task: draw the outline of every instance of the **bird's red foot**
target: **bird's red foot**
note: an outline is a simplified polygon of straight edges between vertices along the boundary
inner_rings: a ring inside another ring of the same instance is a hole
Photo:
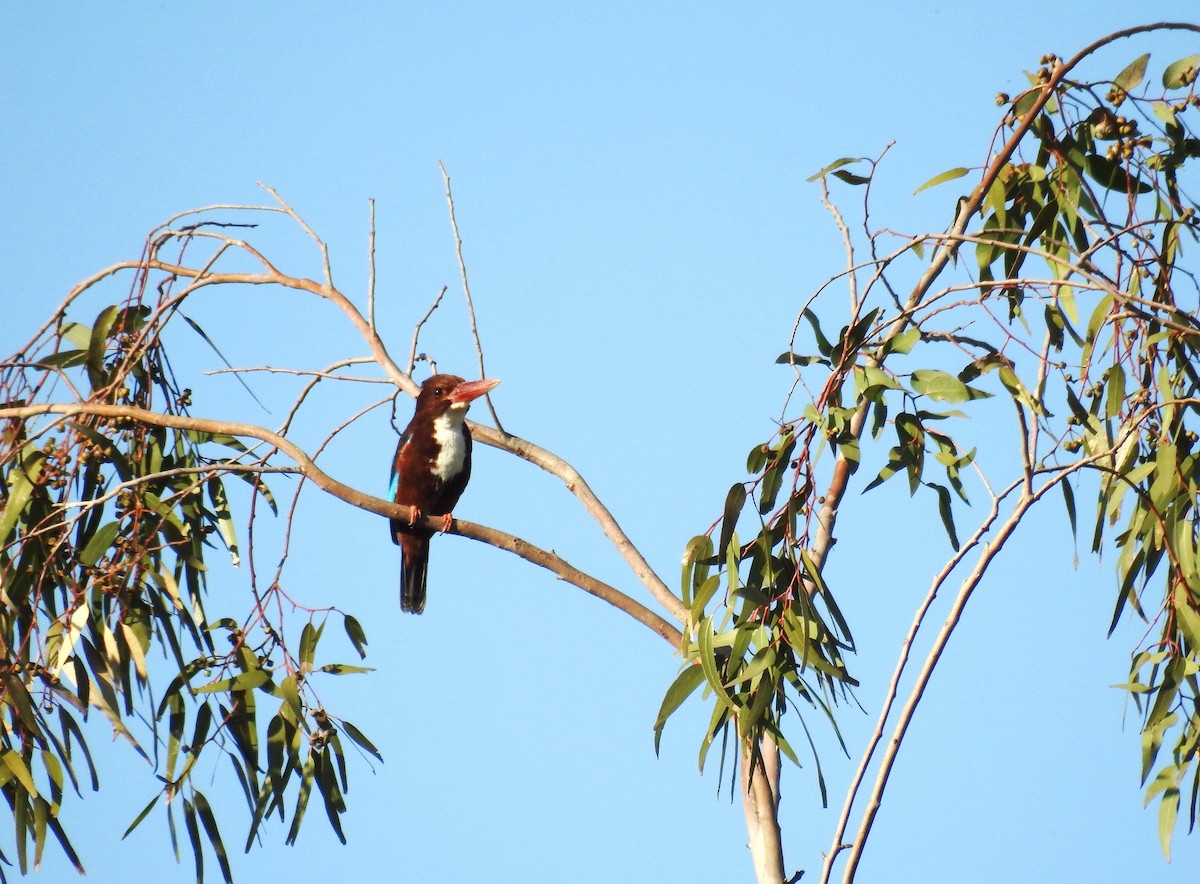
[[[411,508],[412,512],[409,521],[410,527],[414,527],[421,519],[423,515],[419,507],[413,505]]]
[[[453,522],[453,517],[451,513],[448,513],[442,516],[441,527],[440,529],[443,534],[449,531]]]

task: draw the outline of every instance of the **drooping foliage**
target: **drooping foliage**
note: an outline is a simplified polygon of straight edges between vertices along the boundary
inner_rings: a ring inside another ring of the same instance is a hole
[[[200,426],[189,414],[193,392],[175,376],[163,339],[167,323],[185,321],[206,341],[204,332],[181,312],[191,294],[220,280],[221,257],[236,244],[226,237],[205,238],[204,222],[155,230],[142,260],[116,265],[83,283],[23,349],[0,364],[0,692],[0,790],[11,809],[14,829],[0,844],[0,859],[15,859],[22,872],[38,864],[50,834],[72,862],[84,868],[58,816],[63,803],[102,783],[88,743],[99,732],[87,724],[98,715],[153,767],[142,785],[152,799],[128,827],[130,832],[156,808],[165,811],[176,856],[181,842],[189,844],[201,879],[205,852],[211,851],[225,881],[232,875],[215,812],[199,786],[226,760],[251,814],[247,850],[269,817],[290,818],[287,841],[294,841],[314,792],[339,838],[347,780],[344,739],[378,757],[372,743],[351,724],[324,711],[311,684],[315,673],[363,672],[363,667],[315,663],[316,648],[331,615],[363,656],[367,637],[354,617],[330,610],[311,610],[297,620],[282,617],[296,608],[276,575],[269,585],[254,584],[236,605],[246,616],[209,618],[207,577],[215,555],[241,556],[230,500],[232,482],[243,489],[249,513],[278,507],[266,476],[295,469],[272,466],[278,449]],[[133,280],[126,297],[85,317],[85,293],[110,276]],[[216,246],[193,264],[185,258],[208,245]]]
[[[1200,150],[1199,54],[1154,67],[1148,53],[1103,72],[1097,51],[1147,28],[1110,36],[1069,60],[1046,55],[1019,96],[997,95],[1001,116],[983,167],[951,169],[916,189],[949,194],[951,225],[946,232],[905,234],[871,216],[871,189],[879,174],[880,161],[841,158],[813,176],[846,244],[846,268],[803,306],[782,364],[795,376],[777,431],[749,454],[747,479],[730,488],[721,518],[686,550],[682,590],[693,621],[683,669],[665,698],[657,727],[701,686],[714,711],[702,741],[701,764],[714,740],[738,739],[749,758],[765,738],[796,759],[790,745],[807,709],[832,719],[831,705],[855,684],[846,662],[854,643],[823,574],[847,490],[866,493],[900,476],[912,496],[929,495],[947,540],[947,569],[930,577],[936,592],[952,573],[964,585],[948,618],[947,638],[963,605],[1028,509],[1049,495],[1093,551],[1117,550],[1112,625],[1132,615],[1152,624],[1123,684],[1143,712],[1141,770],[1148,802],[1158,798],[1164,852],[1184,797],[1193,828],[1200,799],[1200,534],[1200,289],[1193,260],[1199,229],[1195,199]],[[860,225],[847,221],[830,192],[855,187],[862,196]],[[862,850],[873,807],[856,839],[835,838],[825,872],[842,849]],[[874,798],[886,784],[889,755]]]

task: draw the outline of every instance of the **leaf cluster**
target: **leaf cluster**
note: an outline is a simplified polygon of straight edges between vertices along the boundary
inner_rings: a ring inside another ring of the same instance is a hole
[[[95,406],[127,406],[186,419],[194,395],[175,378],[162,337],[168,321],[180,315],[211,345],[202,329],[178,311],[189,291],[175,292],[176,275],[150,272],[164,243],[179,240],[183,252],[196,228],[188,228],[156,238],[131,296],[102,309],[88,324],[64,313],[0,367],[0,476],[0,789],[12,810],[13,830],[0,849],[3,862],[13,855],[21,872],[38,865],[50,834],[80,872],[84,868],[60,817],[65,800],[101,786],[89,744],[88,719],[98,714],[155,772],[154,796],[125,832],[127,836],[157,807],[163,808],[177,859],[181,842],[189,845],[201,881],[206,851],[214,855],[222,878],[232,880],[229,861],[213,807],[196,784],[225,760],[244,796],[251,819],[245,848],[255,843],[267,818],[291,816],[287,842],[295,841],[314,787],[339,838],[348,784],[344,740],[378,759],[379,753],[361,731],[325,712],[309,682],[315,672],[336,675],[367,671],[361,666],[314,663],[327,615],[310,614],[296,645],[289,645],[283,620],[267,618],[283,591],[278,582],[256,595],[247,617],[211,619],[207,613],[211,554],[223,548],[236,566],[241,555],[229,484],[233,479],[255,508],[279,509],[265,478],[273,470],[270,451],[255,453],[235,436],[150,425],[119,416],[24,414],[22,406],[63,400]],[[367,638],[354,617],[339,614],[352,644],[363,657]]]
[[[782,728],[786,685],[832,720],[832,701],[854,684],[844,663],[854,644],[822,571],[835,539],[837,510],[862,464],[876,463],[860,489],[867,493],[902,475],[910,494],[931,493],[951,552],[946,575],[977,549],[980,563],[966,581],[977,581],[1024,513],[1052,489],[1060,489],[1071,529],[1077,529],[1081,491],[1096,495],[1091,548],[1118,550],[1114,627],[1128,609],[1156,625],[1157,637],[1135,652],[1127,688],[1143,710],[1143,778],[1149,780],[1146,799],[1160,798],[1163,847],[1167,850],[1186,782],[1192,827],[1200,804],[1200,645],[1200,293],[1184,252],[1198,237],[1195,202],[1188,192],[1200,151],[1195,55],[1167,64],[1156,84],[1146,79],[1150,56],[1140,56],[1107,81],[1069,80],[1062,60],[1048,55],[1022,95],[997,98],[1003,109],[989,165],[974,171],[959,167],[935,176],[916,192],[974,178],[973,190],[955,201],[959,215],[949,232],[906,235],[871,225],[869,191],[878,163],[842,158],[813,176],[827,196],[832,186],[867,188],[859,239],[826,199],[847,242],[848,266],[800,310],[791,347],[777,360],[793,370],[800,407],[789,402],[773,438],[753,448],[747,465],[751,478],[730,490],[721,521],[687,547],[683,586],[691,617],[683,671],[668,691],[657,726],[702,684],[714,710],[703,749],[729,725],[748,746],[768,735],[795,760]],[[817,298],[839,279],[849,294],[839,333],[829,333],[829,317],[840,312]],[[959,527],[973,497],[989,502],[972,530]],[[754,539],[741,541],[747,499],[755,502]],[[978,415],[983,433],[964,421]]]

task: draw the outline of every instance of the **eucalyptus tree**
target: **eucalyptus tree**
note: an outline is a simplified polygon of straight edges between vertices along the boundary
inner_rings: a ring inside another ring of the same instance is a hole
[[[718,743],[720,764],[736,766],[757,880],[792,881],[777,816],[784,758],[798,764],[837,734],[837,709],[854,689],[852,630],[826,577],[842,507],[871,498],[847,496],[895,480],[934,500],[948,555],[914,616],[874,730],[849,783],[820,878],[853,880],[907,731],[964,609],[1021,522],[1049,497],[1094,551],[1118,550],[1112,622],[1139,615],[1152,623],[1123,683],[1141,712],[1146,798],[1159,801],[1162,845],[1167,851],[1185,796],[1193,823],[1199,798],[1200,562],[1196,533],[1200,479],[1200,292],[1185,255],[1198,230],[1190,183],[1200,150],[1195,84],[1200,55],[1160,63],[1144,53],[1085,80],[1133,40],[1198,26],[1160,23],[1111,34],[1068,59],[1046,55],[1020,95],[998,95],[999,118],[982,167],[952,169],[921,186],[948,195],[947,230],[903,233],[871,216],[871,187],[887,170],[885,158],[836,160],[811,178],[843,239],[845,266],[801,306],[780,364],[795,380],[770,437],[750,449],[746,468],[687,547],[678,591],[657,574],[581,475],[557,455],[505,431],[495,412],[473,437],[560,477],[630,566],[631,587],[613,587],[520,538],[461,520],[450,529],[541,566],[619,609],[677,649],[679,664],[655,723],[655,747],[671,714],[699,693],[712,711],[699,743],[702,768]],[[374,742],[335,709],[337,676],[365,672],[368,634],[351,610],[298,605],[284,576],[292,513],[309,485],[381,517],[410,518],[409,510],[341,483],[318,465],[326,445],[360,416],[413,392],[420,319],[405,364],[397,364],[375,324],[373,284],[357,302],[335,285],[325,244],[281,198],[266,206],[212,206],[178,215],[151,232],[139,257],[104,268],[69,292],[47,322],[0,366],[0,711],[0,785],[15,826],[3,845],[23,872],[38,863],[50,837],[83,869],[58,810],[99,780],[83,723],[92,709],[154,767],[150,801],[128,827],[165,812],[172,841],[191,846],[199,877],[209,851],[226,881],[232,874],[213,808],[196,777],[199,759],[224,755],[248,810],[247,850],[276,815],[293,842],[314,798],[340,838],[351,746],[379,758]],[[333,305],[370,354],[297,370],[306,380],[277,428],[196,415],[199,382],[180,376],[164,330],[184,324],[215,350],[216,343],[183,309],[214,290],[265,285]],[[243,616],[208,619],[206,574],[212,555],[255,556],[255,536],[281,533],[278,560],[248,572]],[[384,392],[313,445],[295,430],[316,387],[375,382]],[[319,279],[287,273],[247,228],[267,213],[296,224],[322,258]],[[360,660],[327,660],[320,640],[339,627]],[[929,656],[910,674],[910,650],[919,632],[933,632]],[[122,296],[87,312],[111,280],[124,280]],[[954,593],[948,616],[934,624],[930,614],[937,595]],[[1004,432],[975,434],[962,419],[976,413]],[[277,494],[279,474],[301,477],[287,500]],[[861,193],[855,222],[838,200]]]

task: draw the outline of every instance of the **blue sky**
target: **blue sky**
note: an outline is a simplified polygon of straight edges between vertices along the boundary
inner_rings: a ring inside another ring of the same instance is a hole
[[[951,210],[945,188],[909,196],[938,171],[982,163],[997,116],[993,94],[1018,91],[1043,52],[1067,54],[1117,27],[1195,14],[1192,2],[1090,3],[1084,21],[1070,4],[871,3],[513,4],[88,4],[0,6],[0,288],[9,320],[0,330],[0,351],[10,352],[84,276],[139,254],[146,232],[178,211],[212,203],[267,203],[257,181],[273,186],[330,245],[336,284],[361,303],[366,289],[368,199],[376,199],[378,316],[393,355],[407,353],[413,324],[442,284],[451,289],[421,342],[446,371],[475,371],[437,161],[450,171],[490,374],[504,379],[493,398],[507,428],[563,456],[584,474],[671,587],[686,540],[712,523],[751,446],[769,436],[789,379],[774,363],[805,297],[840,268],[840,245],[808,176],[839,156],[888,154],[875,212],[899,229],[942,228]],[[434,540],[427,614],[403,618],[398,606],[398,557],[381,520],[310,493],[300,508],[286,580],[295,596],[352,610],[367,627],[374,674],[327,686],[326,701],[375,740],[387,764],[354,763],[343,848],[314,809],[293,848],[278,825],[234,869],[243,881],[337,873],[349,881],[750,881],[740,808],[694,765],[706,713],[697,705],[670,722],[657,760],[650,727],[677,664],[664,643],[595,600],[494,550],[455,537]],[[1137,625],[1104,639],[1114,592],[1109,564],[1073,566],[1069,539],[1057,512],[1029,528],[972,605],[906,745],[861,871],[867,882],[1196,880],[1200,847],[1180,834],[1169,866],[1157,848],[1155,809],[1141,810],[1137,715],[1109,685],[1123,680]],[[853,756],[867,734],[912,610],[945,551],[929,504],[883,488],[846,506],[830,574],[862,650],[851,663],[868,716],[846,707],[841,721]],[[493,451],[477,449],[475,478],[457,514],[523,536],[642,598],[630,574],[558,481]],[[328,306],[258,291],[198,299],[189,310],[234,364],[318,367],[365,350]],[[100,794],[70,806],[67,819],[94,882],[126,881],[132,870],[167,881],[192,879],[190,861],[175,865],[157,813],[123,844],[115,840],[154,792],[155,780],[117,745]],[[785,772],[783,819],[789,866],[817,872],[852,765],[817,727],[833,808],[821,810],[810,768]],[[325,454],[324,466],[346,483],[382,494],[395,435],[380,412]],[[267,416],[228,378],[197,383],[196,413],[276,424],[291,386],[255,380]],[[293,273],[320,272],[311,244],[276,220],[255,239]],[[313,440],[354,412],[347,396],[321,395],[299,438]],[[1196,46],[1162,38],[1108,53],[1109,76],[1142,50],[1166,63]],[[216,572],[213,609],[245,610],[243,574]],[[181,331],[181,370],[214,368],[212,356]],[[241,844],[245,814],[233,801],[220,808],[227,845]],[[50,855],[43,878],[59,881],[66,867]]]

